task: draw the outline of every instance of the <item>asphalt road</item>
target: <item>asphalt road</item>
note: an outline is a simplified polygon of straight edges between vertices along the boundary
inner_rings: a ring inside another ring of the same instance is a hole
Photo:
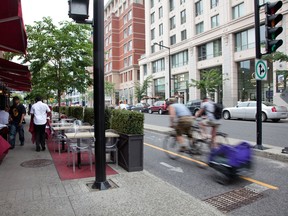
[[[222,124],[219,130],[228,134],[230,138],[232,138],[256,142],[256,122],[247,120],[226,120],[222,119]],[[262,145],[267,144],[282,147],[288,147],[287,137],[288,127],[288,120],[281,120],[280,122],[276,123],[269,121],[262,123]],[[154,125],[163,126],[169,126],[169,115],[161,115],[154,113],[152,114],[145,114],[145,123]]]
[[[228,215],[247,216],[261,215],[278,216],[288,216],[288,209],[287,205],[288,201],[288,189],[287,185],[288,173],[288,164],[258,157],[254,157],[254,173],[249,180],[240,179],[227,186],[221,185],[215,181],[216,173],[213,169],[208,167],[205,169],[201,168],[194,162],[186,158],[181,158],[177,160],[170,160],[162,150],[162,146],[164,135],[157,133],[145,131],[144,166],[146,170],[184,191],[201,200],[204,200],[223,193],[248,186],[256,186],[261,188],[263,196],[261,199],[236,209],[228,213]],[[160,118],[166,119],[167,116],[161,116],[151,115],[156,122]],[[146,118],[146,122],[151,124],[151,119]],[[248,124],[242,122],[239,124]],[[252,124],[250,121],[248,125]]]

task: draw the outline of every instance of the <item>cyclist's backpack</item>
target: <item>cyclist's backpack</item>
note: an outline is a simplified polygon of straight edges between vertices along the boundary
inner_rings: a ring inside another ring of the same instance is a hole
[[[222,118],[222,115],[223,105],[218,103],[214,103],[214,113],[213,113],[216,120],[217,118],[217,120]]]

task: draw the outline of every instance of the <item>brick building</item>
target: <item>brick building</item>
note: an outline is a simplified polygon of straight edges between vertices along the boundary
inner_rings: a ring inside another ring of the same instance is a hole
[[[127,103],[135,103],[134,90],[134,83],[140,80],[140,72],[138,60],[145,51],[145,17],[144,0],[111,0],[105,5],[104,18],[105,21],[104,26],[104,33],[105,65],[105,80],[114,83],[116,92],[111,101],[112,104],[117,104],[119,100],[125,101]]]

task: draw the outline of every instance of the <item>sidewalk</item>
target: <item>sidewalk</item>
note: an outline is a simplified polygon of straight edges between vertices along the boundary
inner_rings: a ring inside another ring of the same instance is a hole
[[[284,162],[288,162],[288,154],[285,154],[281,153],[283,148],[281,147],[274,146],[270,144],[263,144],[265,150],[261,150],[255,149],[254,150],[255,155],[272,159]],[[147,124],[144,124],[144,129],[150,131],[159,133],[168,134],[172,129],[169,127],[164,127]],[[229,144],[234,145],[246,140],[244,140],[229,138],[229,134],[228,136],[228,140]],[[257,143],[248,141],[252,146],[257,145],[255,144]]]
[[[1,178],[0,187],[0,216],[30,216],[35,215],[40,216],[79,215],[110,215],[108,216],[119,215],[145,216],[154,215],[199,215],[203,216],[218,215],[223,215],[218,210],[180,190],[145,171],[141,172],[128,173],[120,168],[116,169],[119,174],[106,177],[109,181],[118,187],[103,191],[92,190],[85,185],[93,183],[94,178],[90,178],[74,180],[61,181],[53,164],[48,165],[40,168],[29,168],[20,166],[24,161],[40,159],[47,159],[48,162],[52,160],[49,151],[39,152],[35,152],[35,146],[30,142],[31,136],[28,132],[28,123],[25,127],[26,144],[22,147],[20,147],[17,139],[15,149],[11,150],[5,158],[0,166],[0,174]]]

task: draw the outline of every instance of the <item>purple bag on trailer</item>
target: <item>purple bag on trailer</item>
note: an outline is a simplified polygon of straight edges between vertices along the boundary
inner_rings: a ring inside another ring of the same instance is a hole
[[[220,145],[220,147],[212,151],[209,158],[210,162],[215,162],[221,164],[227,165],[235,168],[239,168],[246,164],[250,162],[252,158],[252,152],[251,147],[247,142],[243,142],[235,146],[224,145]]]

